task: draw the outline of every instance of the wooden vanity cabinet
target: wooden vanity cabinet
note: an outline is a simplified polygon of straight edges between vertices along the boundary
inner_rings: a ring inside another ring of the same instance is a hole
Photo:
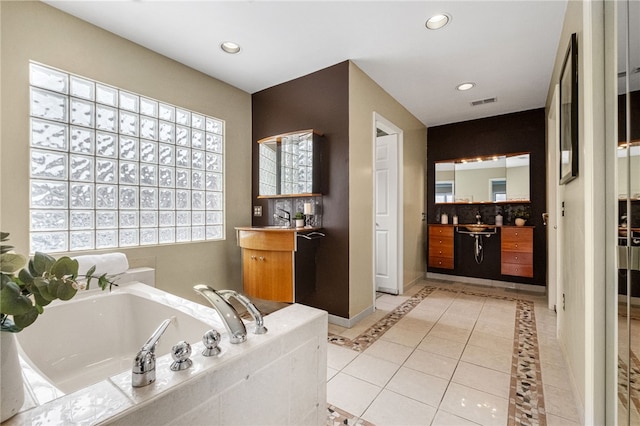
[[[429,239],[428,266],[430,267],[446,269],[454,269],[454,227],[449,225],[439,225],[433,224],[429,226]]]
[[[506,275],[526,277],[533,278],[533,227],[502,226],[501,231],[501,274]]]
[[[283,302],[295,302],[294,285],[294,258],[296,247],[296,232],[286,232],[255,230],[238,230],[238,243],[242,249],[243,281],[243,291],[247,296],[262,299]]]

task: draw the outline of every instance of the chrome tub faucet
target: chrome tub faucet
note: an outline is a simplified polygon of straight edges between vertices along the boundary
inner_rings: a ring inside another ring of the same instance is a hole
[[[229,335],[230,342],[234,344],[243,343],[246,339],[246,328],[235,309],[220,292],[206,285],[200,284],[193,287],[196,292],[197,292],[207,299],[212,306],[218,313]]]
[[[236,291],[232,290],[219,290],[218,293],[224,297],[228,301],[230,297],[233,297],[244,306],[252,317],[254,321],[255,325],[253,332],[255,334],[265,334],[268,330],[264,325],[264,321],[262,315],[255,305],[250,301],[248,297]]]

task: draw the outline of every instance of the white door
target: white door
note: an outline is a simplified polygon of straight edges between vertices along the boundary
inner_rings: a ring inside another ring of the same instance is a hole
[[[398,134],[376,137],[375,156],[375,216],[376,220],[375,237],[375,278],[377,291],[395,294],[399,293],[397,252],[398,247]]]

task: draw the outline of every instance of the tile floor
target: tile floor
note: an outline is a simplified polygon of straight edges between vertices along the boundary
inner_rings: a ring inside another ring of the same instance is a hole
[[[555,338],[555,312],[548,310],[545,296],[491,287],[486,287],[434,280],[424,280],[400,296],[384,295],[377,299],[377,311],[350,329],[329,324],[327,394],[330,416],[327,424],[396,425],[569,425],[580,424],[561,351]]]

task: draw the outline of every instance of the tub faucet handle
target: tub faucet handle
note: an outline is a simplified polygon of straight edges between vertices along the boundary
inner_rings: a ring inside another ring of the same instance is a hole
[[[173,371],[180,371],[188,368],[192,366],[192,360],[189,358],[192,352],[191,345],[185,341],[181,341],[172,347],[171,355],[174,361],[169,368]]]
[[[142,387],[150,384],[154,382],[156,378],[156,365],[155,348],[159,340],[170,324],[174,321],[175,317],[164,320],[145,343],[135,357],[132,370],[132,387]]]
[[[205,347],[202,353],[204,357],[216,356],[221,353],[221,349],[218,347],[221,339],[220,333],[214,329],[212,329],[203,334],[202,341]]]

